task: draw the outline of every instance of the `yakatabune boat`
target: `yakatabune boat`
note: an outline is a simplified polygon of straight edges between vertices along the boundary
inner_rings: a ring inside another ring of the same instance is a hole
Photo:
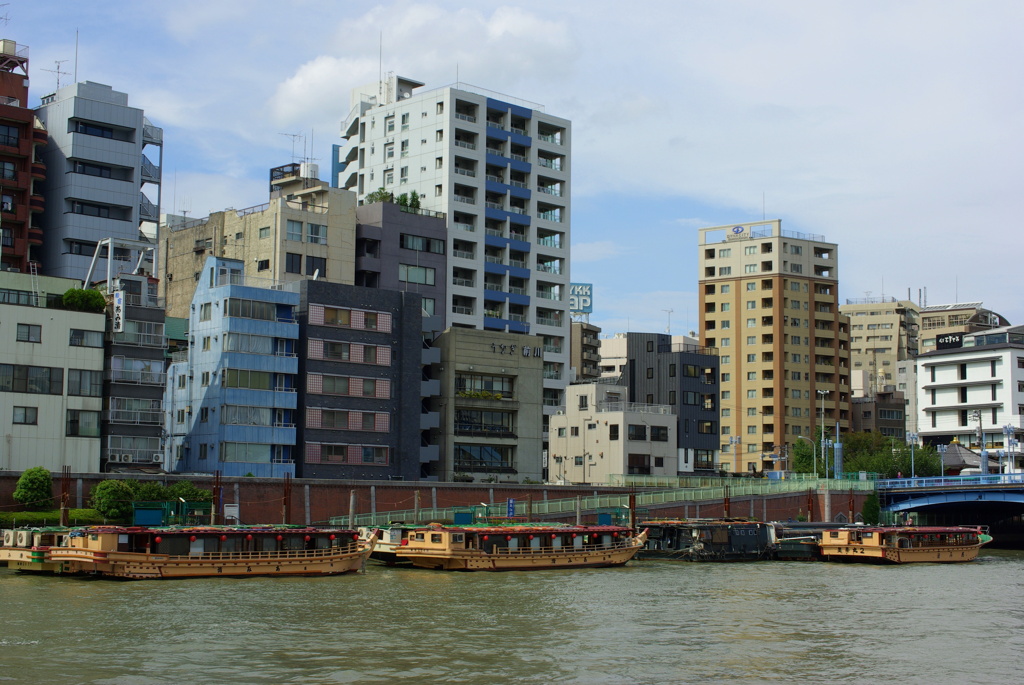
[[[40,540],[37,535],[21,535],[26,531],[5,531],[5,546],[0,549],[0,559],[6,559],[9,567],[22,571],[132,579],[273,575],[332,575],[361,570],[377,539],[360,541],[356,532],[349,529],[267,525],[261,526],[142,527],[132,526],[96,526],[66,529],[50,534],[50,539]],[[12,533],[14,545],[8,546],[8,532]]]
[[[876,563],[911,563],[920,562],[943,563],[958,563],[972,561],[977,557],[982,546],[993,539],[980,528],[967,526],[896,527],[851,526],[823,532],[820,544],[822,558],[827,561],[846,561]]]
[[[397,557],[397,552],[411,532],[421,527],[413,524],[395,523],[390,523],[380,528],[375,528],[371,526],[358,527],[358,532],[361,540],[368,540],[372,535],[377,537],[376,544],[370,556],[372,560],[379,561],[388,565],[411,564],[411,560]]]
[[[648,530],[648,539],[644,548],[639,551],[636,559],[652,559],[723,562],[728,561],[751,561],[772,559],[777,545],[776,529],[775,524],[735,519],[695,519],[691,520],[654,520],[642,522],[639,526]]]
[[[646,531],[634,536],[630,528],[610,525],[522,524],[472,524],[448,526],[433,524],[412,531],[396,553],[399,559],[408,559],[417,567],[447,570],[484,571],[525,570],[620,566],[631,560],[646,541]]]

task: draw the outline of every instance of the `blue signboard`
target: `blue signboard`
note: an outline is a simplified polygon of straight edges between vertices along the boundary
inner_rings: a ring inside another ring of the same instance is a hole
[[[569,288],[569,309],[571,314],[586,313],[592,313],[592,302],[593,288],[592,284],[572,283]]]
[[[507,517],[511,518],[515,516],[515,506],[516,500],[513,498],[508,498],[507,501]]]

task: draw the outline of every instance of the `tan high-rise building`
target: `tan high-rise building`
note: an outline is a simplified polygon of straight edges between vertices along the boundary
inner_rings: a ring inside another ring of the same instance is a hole
[[[825,242],[823,236],[783,231],[780,219],[700,229],[699,240],[701,344],[720,349],[721,460],[724,468],[739,471],[763,470],[764,462],[780,460],[785,470],[792,445],[802,439],[814,440],[816,426],[823,421],[833,437],[836,429],[849,430],[850,407],[849,318],[839,313],[837,244]]]
[[[918,338],[920,326],[920,307],[909,300],[899,301],[891,297],[848,299],[839,311],[850,318],[850,358],[852,369],[853,395],[869,397],[882,392],[892,392],[885,387],[896,385],[897,362],[915,358],[918,352]]]
[[[309,165],[289,164],[271,170],[270,202],[242,210],[229,209],[204,218],[185,221],[180,217],[164,222],[160,228],[158,255],[160,282],[164,292],[168,316],[187,318],[199,275],[208,254],[244,261],[246,277],[265,278],[267,284],[312,278],[353,285],[355,276],[356,201],[354,192],[333,188],[315,178],[315,169],[304,169]]]

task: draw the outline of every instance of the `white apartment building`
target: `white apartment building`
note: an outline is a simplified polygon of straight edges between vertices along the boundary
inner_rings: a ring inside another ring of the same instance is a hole
[[[684,470],[692,471],[692,467],[681,468],[676,438],[677,418],[671,406],[628,402],[628,387],[595,381],[595,383],[570,385],[566,394],[567,403],[564,412],[550,418],[550,457],[548,461],[548,479],[555,483],[606,484],[612,476],[645,475],[674,477]]]
[[[5,437],[0,443],[0,470],[21,471],[39,465],[58,473],[65,464],[75,473],[100,472],[101,436],[101,416],[104,406],[104,343],[106,318],[104,314],[65,310],[60,305],[65,290],[78,286],[74,280],[5,272],[0,274],[0,432]]]
[[[353,90],[351,111],[341,128],[348,145],[338,148],[331,182],[356,192],[361,205],[367,195],[382,188],[397,198],[417,193],[421,210],[444,213],[447,221],[447,274],[416,264],[400,265],[403,281],[432,284],[447,278],[446,325],[535,335],[543,340],[544,413],[551,415],[560,404],[568,380],[570,347],[569,284],[571,122],[544,112],[542,106],[463,84],[417,92],[424,83],[392,75],[385,81]]]
[[[1005,448],[1006,431],[1020,439],[1024,411],[1024,326],[1012,326],[965,335],[961,346],[937,350],[920,355],[917,361],[917,399],[918,411],[917,432],[924,443],[938,445],[949,444],[954,438],[961,444],[972,449]],[[979,441],[979,426],[983,436]]]

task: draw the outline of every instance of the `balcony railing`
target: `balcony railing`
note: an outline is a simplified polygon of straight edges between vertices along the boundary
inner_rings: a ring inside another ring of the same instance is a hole
[[[489,263],[500,264],[504,264],[503,258],[499,256],[487,255],[484,260]]]
[[[472,279],[453,277],[452,282],[453,285],[467,287],[474,287],[474,280]]]
[[[499,156],[504,156],[503,150],[489,147],[485,149],[488,154]]]
[[[109,369],[105,373],[107,380],[117,383],[152,385],[164,385],[166,374],[162,372],[154,372],[124,369]]]
[[[104,412],[103,419],[111,423],[129,424],[136,425],[142,424],[159,425],[163,423],[164,415],[164,411],[155,411],[149,410],[145,411],[137,410],[112,409]]]
[[[453,199],[457,202],[473,205],[477,204],[474,198],[460,195],[454,195]]]
[[[456,139],[455,142],[455,146],[460,147],[471,150],[476,150],[478,146],[474,143]]]
[[[454,222],[453,224],[455,228],[465,231],[470,232],[475,232],[475,228],[472,224],[460,222]]]
[[[502,203],[488,201],[484,203],[487,208],[504,211],[504,207]]]
[[[474,259],[474,255],[472,251],[457,250],[453,250],[452,253],[453,257],[468,259]]]
[[[537,265],[536,271],[538,271],[555,274],[557,275],[561,273],[560,265],[554,264],[541,263]]]
[[[165,348],[168,346],[167,337],[161,334],[135,333],[125,332],[116,332],[111,334],[111,341],[115,343],[151,347]]]
[[[542,141],[557,145],[563,145],[559,137],[555,135],[539,134],[538,133],[537,138]]]
[[[558,197],[561,197],[561,191],[558,187],[552,186],[538,186],[537,190],[542,193]]]
[[[456,314],[467,315],[473,315],[473,308],[464,306],[454,305],[452,307],[452,312]]]
[[[561,319],[552,317],[543,317],[538,315],[536,320],[537,324],[555,327],[561,327]]]
[[[504,183],[503,177],[488,174],[484,176],[486,180],[498,183]]]
[[[556,236],[548,236],[550,237],[538,238],[536,242],[540,245],[556,248],[560,248],[562,247],[560,238]]]
[[[538,159],[538,165],[546,167],[557,171],[561,171],[561,161],[557,160],[547,159],[542,157]]]
[[[476,123],[477,119],[475,116],[470,115],[457,112],[455,114],[455,118],[461,120],[466,121],[470,123]]]
[[[477,175],[476,171],[469,169],[461,168],[457,167],[453,170],[456,174],[465,176],[470,177],[476,177]]]

